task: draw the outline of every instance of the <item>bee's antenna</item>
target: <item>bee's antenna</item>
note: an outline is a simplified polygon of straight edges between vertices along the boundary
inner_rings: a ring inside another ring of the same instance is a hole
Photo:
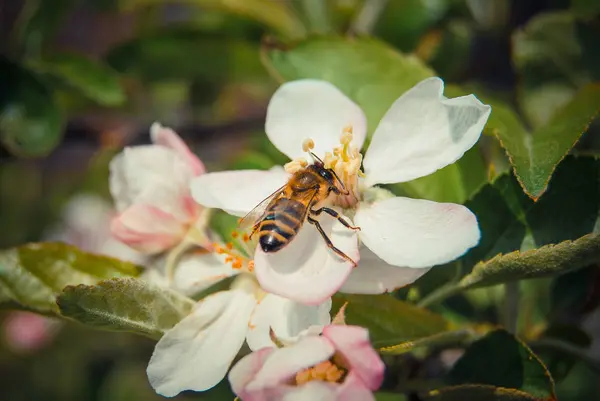
[[[309,153],[313,158],[314,160],[320,162],[318,163],[324,164],[324,162],[317,156],[311,151],[309,151]]]

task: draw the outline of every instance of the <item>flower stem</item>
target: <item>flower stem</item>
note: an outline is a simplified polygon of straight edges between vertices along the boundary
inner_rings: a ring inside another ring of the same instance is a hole
[[[503,319],[506,330],[514,334],[517,330],[520,295],[520,290],[518,281],[504,284],[505,293],[505,297],[504,314]]]
[[[427,307],[433,304],[438,303],[460,292],[463,289],[455,283],[450,283],[440,287],[426,296],[420,301],[416,304],[420,307]]]
[[[351,31],[355,33],[366,34],[371,33],[380,16],[384,10],[389,0],[366,0],[362,8],[352,23],[351,27]]]

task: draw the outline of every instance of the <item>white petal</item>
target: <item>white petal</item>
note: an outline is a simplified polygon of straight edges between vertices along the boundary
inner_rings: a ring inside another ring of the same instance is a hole
[[[475,215],[464,206],[450,203],[443,203],[399,197],[394,197],[369,205],[362,204],[356,214],[355,223],[361,228],[360,237],[363,243],[382,259],[391,265],[415,268],[423,268],[448,262],[460,256],[479,242],[480,232]]]
[[[483,104],[473,95],[464,96],[452,99],[448,99],[443,96],[443,81],[438,78],[428,78],[418,84],[396,100],[381,121],[374,134],[363,162],[367,185],[404,182],[427,175],[456,161],[476,143],[491,111],[491,107]]]
[[[273,253],[264,253],[258,245],[255,257],[255,272],[262,287],[267,291],[302,303],[313,305],[322,303],[339,289],[353,268],[351,263],[334,253],[326,244],[324,240],[313,225],[306,222],[296,237],[282,249]],[[334,245],[357,263],[359,259],[357,233],[345,227],[336,220],[327,215],[322,215],[319,220],[324,230]]]
[[[310,327],[315,326],[323,326],[330,323],[330,318],[331,300],[329,299],[321,304],[314,306],[304,305],[282,297],[272,294],[268,294],[259,303],[252,314],[246,339],[249,347],[254,351],[266,347],[275,346],[270,337],[269,332],[272,327],[277,337],[288,342],[293,341],[301,333]]]
[[[358,267],[354,269],[343,285],[340,289],[341,292],[359,294],[379,294],[393,291],[407,285],[411,284],[430,270],[430,267],[418,268],[399,267],[388,264],[363,245],[360,249],[361,258]]]
[[[289,175],[282,169],[273,169],[268,171],[254,170],[227,171],[204,174],[194,179],[191,185],[192,195],[197,202],[205,207],[222,209],[231,214],[238,216],[243,216],[287,182]]]
[[[224,263],[225,255],[221,255],[211,252],[204,253],[194,253],[184,256],[179,262],[175,271],[174,284],[176,289],[188,295],[195,294],[226,278],[231,277],[239,272],[231,268],[231,264]]]
[[[324,338],[319,336],[313,336],[305,338],[301,341],[288,347],[281,348],[272,353],[265,361],[261,370],[257,372],[254,378],[247,386],[247,390],[252,391],[276,386],[279,383],[285,383],[298,372],[311,367],[323,361],[327,360],[334,354],[335,350],[332,344]]]
[[[184,390],[204,391],[214,386],[222,380],[244,341],[249,317],[255,305],[254,297],[245,291],[236,290],[222,292],[211,295],[198,304],[191,314],[185,318],[163,336],[157,344],[147,369],[149,381],[156,392],[164,396],[173,396]]]
[[[305,139],[312,138],[315,144],[314,152],[318,156],[323,157],[326,151],[330,151],[340,144],[340,137],[345,127],[352,126],[354,136],[352,144],[360,149],[366,136],[366,118],[360,107],[347,97],[333,85],[325,81],[306,79],[286,83],[279,87],[271,99],[267,111],[265,130],[272,143],[292,160],[301,157],[307,158],[307,154],[303,151],[302,146]]]
[[[189,183],[194,174],[192,170],[181,158],[176,152],[162,146],[152,145],[126,148],[110,162],[110,188],[117,210],[121,212],[134,203],[140,203],[152,206],[171,214],[181,221],[186,223],[189,218],[183,199],[189,192]]]
[[[299,386],[289,386],[288,390],[282,393],[280,400],[283,401],[305,401],[309,400],[314,401],[326,401],[347,400],[344,398],[339,398],[336,392],[338,386],[328,382],[316,381],[312,381]],[[361,399],[361,401],[371,401],[368,399]],[[358,401],[358,399],[354,399],[353,401]]]

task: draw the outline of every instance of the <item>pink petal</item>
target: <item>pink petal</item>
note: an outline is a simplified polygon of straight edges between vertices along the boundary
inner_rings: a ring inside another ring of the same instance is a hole
[[[292,159],[309,156],[302,149],[303,141],[308,138],[313,138],[315,145],[314,151],[317,156],[324,157],[326,151],[331,152],[335,146],[340,146],[340,138],[345,127],[352,126],[354,136],[352,144],[361,149],[366,135],[366,118],[360,107],[347,97],[336,87],[325,81],[305,79],[283,84],[274,94],[268,106],[266,119],[265,130],[272,143],[283,153]]]
[[[356,214],[355,223],[361,227],[360,237],[363,243],[379,257],[389,264],[402,267],[423,268],[445,263],[455,259],[477,244],[481,238],[476,216],[464,206],[450,203],[439,203],[426,200],[394,197],[368,205],[362,203]]]
[[[254,352],[244,357],[235,364],[230,371],[228,377],[233,392],[244,401],[259,401],[261,400],[260,396],[262,391],[250,393],[245,390],[247,385],[262,367],[266,360],[277,349],[273,347],[267,347]]]
[[[360,246],[360,262],[357,268],[354,268],[340,289],[341,292],[357,294],[379,294],[393,291],[410,284],[414,282],[431,269],[430,267],[418,268],[399,267],[388,264],[380,258],[365,246]]]
[[[310,336],[288,347],[281,348],[272,353],[268,359],[264,362],[262,369],[256,374],[251,382],[247,386],[247,391],[256,391],[274,387],[279,384],[287,383],[291,379],[300,371],[304,370],[330,358],[335,351],[333,345],[325,338],[318,336]]]
[[[377,352],[373,348],[369,340],[368,330],[364,328],[356,326],[334,325],[324,327],[322,336],[330,341],[334,346],[337,351],[341,353],[349,365],[350,370],[358,376],[365,386],[372,390],[378,389],[382,384],[385,367]]]
[[[255,254],[255,273],[260,284],[267,291],[298,302],[313,305],[320,304],[332,296],[342,285],[352,270],[353,265],[333,252],[326,244],[324,240],[313,225],[306,223],[293,240],[282,249],[273,253],[266,253],[261,250],[259,245]],[[326,214],[320,218],[321,225],[335,246],[355,261],[359,261],[357,234]]]
[[[375,397],[370,389],[366,387],[364,383],[354,371],[350,371],[344,380],[344,382],[336,388],[337,392],[336,400],[343,401],[374,401]]]
[[[186,227],[178,222],[173,216],[153,206],[141,204],[134,204],[116,217],[111,222],[111,231],[114,236],[121,241],[132,248],[142,252],[153,254],[166,250],[181,240],[185,232]]]
[[[190,150],[183,140],[171,129],[162,126],[156,122],[151,127],[150,131],[151,139],[154,144],[166,147],[173,150],[183,157],[191,168],[195,176],[205,173],[205,167],[199,158],[193,153]]]

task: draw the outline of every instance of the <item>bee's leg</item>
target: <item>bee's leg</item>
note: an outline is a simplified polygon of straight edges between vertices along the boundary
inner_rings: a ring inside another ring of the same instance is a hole
[[[259,228],[260,226],[260,222],[259,222],[255,224],[254,224],[248,238],[251,239],[252,237],[256,232]]]
[[[326,207],[322,207],[322,208],[315,210],[310,209],[312,214],[317,216],[324,212],[330,215],[335,218],[346,227],[351,229],[354,230],[360,230],[360,227],[351,225],[346,221],[342,218],[338,212],[333,209]]]
[[[342,251],[335,247],[327,235],[323,230],[319,222],[315,219],[309,216],[308,215],[307,221],[315,226],[325,241],[328,247],[334,251],[338,255],[344,259],[352,263],[353,267],[357,267],[357,263],[351,258]]]

